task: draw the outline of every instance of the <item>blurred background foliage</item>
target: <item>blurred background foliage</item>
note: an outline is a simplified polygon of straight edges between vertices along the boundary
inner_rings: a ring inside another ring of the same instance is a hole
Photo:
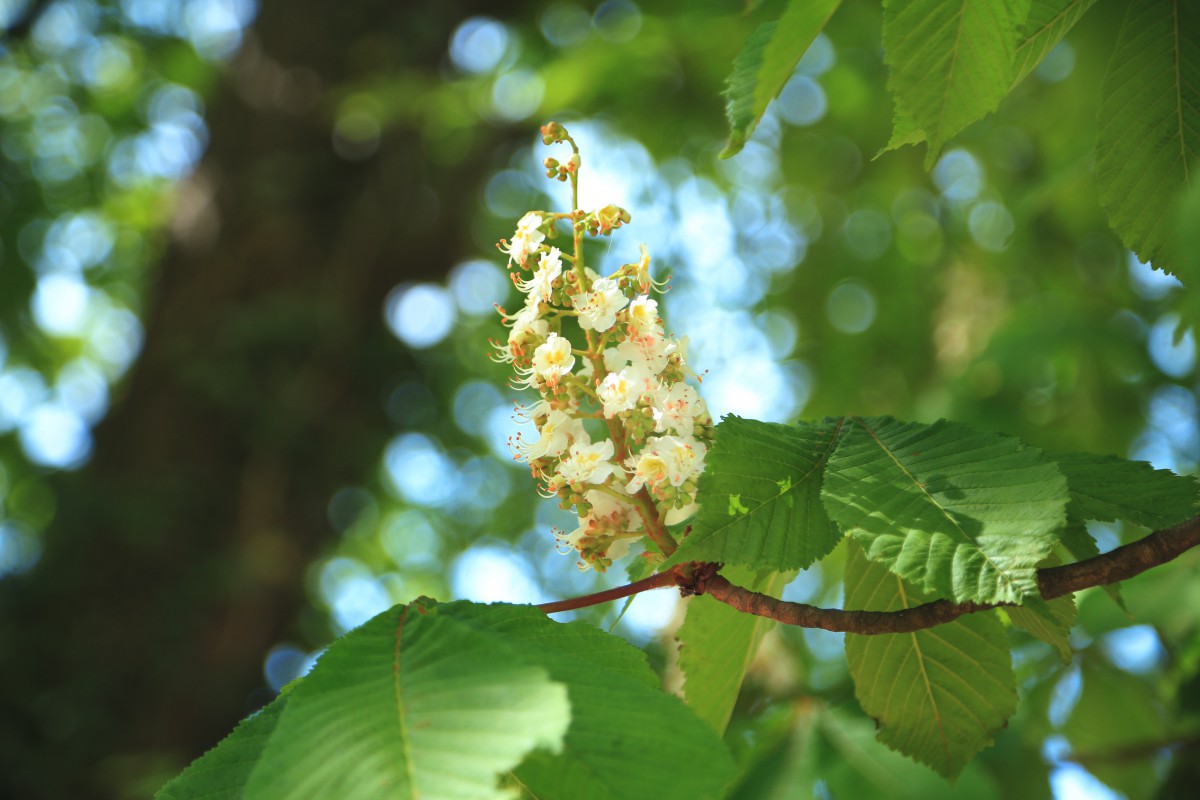
[[[740,156],[716,161],[726,133],[721,88],[737,49],[781,3],[527,0],[505,4],[207,0],[0,0],[0,639],[0,794],[9,797],[144,797],[304,670],[329,640],[392,604],[420,596],[537,602],[623,582],[623,570],[583,574],[554,550],[550,529],[574,524],[541,498],[507,450],[516,395],[486,353],[501,329],[492,305],[515,300],[495,244],[527,209],[563,209],[566,189],[541,177],[537,126],[551,117],[568,125],[583,147],[582,201],[628,207],[634,225],[594,244],[591,258],[608,267],[635,259],[642,241],[674,287],[664,303],[669,329],[686,336],[712,411],[780,421],[847,413],[962,419],[1050,449],[1120,453],[1188,473],[1200,462],[1195,341],[1180,285],[1122,249],[1097,207],[1089,132],[1124,3],[1100,3],[992,116],[964,132],[927,173],[914,147],[874,159],[891,132],[878,2],[847,2],[812,48]],[[1032,639],[1019,649],[1020,713],[956,786],[961,797],[1177,796],[1195,781],[1200,703],[1197,558],[1188,557],[1126,584],[1127,616],[1101,592],[1084,594],[1071,664]],[[753,669],[728,738],[750,769],[735,797],[943,796],[951,787],[877,745],[852,696],[837,635],[777,629]],[[669,685],[678,682],[669,632],[683,609],[671,592],[583,615],[646,647]],[[838,604],[839,576],[813,568],[787,587],[788,599]],[[1141,532],[1097,526],[1105,548]]]

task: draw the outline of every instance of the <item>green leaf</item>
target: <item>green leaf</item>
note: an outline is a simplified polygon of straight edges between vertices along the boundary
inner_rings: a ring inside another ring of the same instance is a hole
[[[806,0],[802,2],[790,2],[778,21],[764,23],[749,37],[733,63],[733,70],[726,82],[727,116],[731,128],[728,141],[719,158],[728,158],[738,153],[749,139],[769,104],[783,89],[799,62],[839,5],[842,0]]]
[[[1086,453],[1070,453],[1052,456],[1067,479],[1070,499],[1067,511],[1072,519],[1106,521],[1124,520],[1155,529],[1173,525],[1196,515],[1197,485],[1194,477],[1177,475],[1167,470],[1157,470],[1145,462],[1136,462],[1116,457]]]
[[[886,152],[910,145],[916,145],[926,140],[926,134],[917,124],[911,115],[900,106],[897,101],[894,117],[892,134],[888,142],[873,158],[878,158]]]
[[[551,680],[545,669],[528,663],[498,636],[484,633],[440,609],[413,604],[384,612],[331,645],[311,673],[290,692],[275,729],[245,787],[247,798],[327,797],[350,798],[500,798],[496,777],[517,765],[526,754],[537,748],[559,750],[572,716],[565,685]],[[518,609],[499,607],[486,611],[498,618],[526,613]]]
[[[1076,24],[1096,0],[1032,0],[1028,16],[1021,34],[1021,39],[1014,52],[1011,85],[1009,91],[1026,78]],[[897,101],[892,135],[888,143],[874,158],[903,146],[919,144],[927,139],[926,133],[917,123],[911,114],[902,108]]]
[[[1077,615],[1077,608],[1072,594],[1046,601],[1042,608],[1010,607],[1003,609],[1013,624],[1025,630],[1032,635],[1055,648],[1064,664],[1068,664],[1072,661],[1074,652],[1070,644],[1069,637]]]
[[[811,800],[822,797],[857,799],[862,798],[886,798],[892,800],[998,800],[1002,795],[988,770],[973,761],[951,785],[928,768],[888,748],[876,739],[875,725],[860,714],[846,709],[823,705],[818,701],[794,711],[792,724],[780,734],[773,731],[755,731],[756,738],[775,737],[771,751],[750,769],[729,800]]]
[[[269,705],[242,721],[232,733],[193,763],[155,794],[156,800],[187,800],[194,798],[208,800],[235,800],[242,797],[246,783],[267,742],[274,731],[287,699],[286,695],[280,695]]]
[[[1078,22],[1097,0],[1032,0],[1028,16],[1022,31],[1022,39],[1016,48],[1011,83],[1014,87],[1028,76]]]
[[[869,556],[932,595],[958,601],[1021,602],[1024,597],[1038,597],[1036,566],[1050,554],[1065,520],[1066,482],[1054,464],[1045,461],[1040,451],[1026,446],[1016,439],[942,420],[930,426],[886,418],[852,419],[827,465],[822,499],[832,518],[867,550]]]
[[[1029,12],[1031,0],[916,0],[886,4],[882,34],[886,61],[890,69],[888,87],[895,98],[897,108],[905,111],[930,140],[926,166],[933,165],[943,144],[974,121],[995,110],[1009,91],[1018,36]],[[892,140],[908,138],[900,135],[899,129]]]
[[[749,565],[760,569],[783,570],[805,568],[830,552],[842,536],[831,524],[820,501],[821,478],[827,456],[833,448],[841,423],[802,423],[796,426],[747,420],[729,415],[717,426],[715,442],[707,457],[705,472],[701,475],[697,496],[700,508],[690,533],[666,565],[697,560]]]
[[[685,677],[684,697],[690,708],[719,734],[724,732],[747,670],[764,635],[775,623],[770,619],[740,612],[706,595],[689,598],[685,620],[675,637],[679,644],[679,666]],[[757,572],[746,567],[726,567],[722,575],[735,584],[776,598],[795,573]]]
[[[1143,0],[1130,4],[1102,87],[1096,155],[1096,176],[1100,202],[1120,240],[1143,260],[1172,272],[1176,268],[1171,246],[1176,205],[1187,188],[1195,183],[1196,156],[1200,153],[1200,5],[1174,0]]]
[[[950,623],[912,633],[869,636],[846,634],[847,661],[861,707],[879,723],[878,740],[951,778],[959,774],[974,755],[987,746],[1016,708],[1017,698],[1008,643],[1003,627],[992,611],[964,616]],[[919,605],[932,599],[870,559],[853,543],[848,547],[845,574],[845,607],[851,609],[894,611]]]
[[[525,658],[568,686],[573,720],[557,756],[539,750],[514,770],[517,781],[538,800],[610,800],[649,797],[665,800],[718,799],[735,772],[732,759],[717,735],[677,698],[660,690],[658,677],[649,669],[643,652],[583,622],[557,624],[527,606],[520,615],[495,615],[486,607],[456,602],[447,607],[455,616],[482,629],[500,634]]]

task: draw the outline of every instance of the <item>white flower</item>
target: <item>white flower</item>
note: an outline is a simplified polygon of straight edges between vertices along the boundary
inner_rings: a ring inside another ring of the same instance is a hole
[[[633,479],[626,485],[625,490],[632,495],[646,486],[653,488],[666,482],[667,465],[665,460],[655,448],[648,444],[646,448],[639,454],[630,458],[629,463],[634,475]]]
[[[548,456],[555,457],[561,456],[571,443],[589,444],[590,440],[584,428],[581,420],[572,417],[560,410],[551,410],[539,429],[540,438],[532,443],[518,440],[515,448],[520,456],[530,461]]]
[[[614,452],[614,444],[610,439],[594,444],[575,443],[571,446],[569,454],[559,463],[558,474],[569,484],[601,484],[610,476],[619,473],[619,468],[611,462]]]
[[[529,280],[516,282],[518,289],[528,295],[528,303],[535,304],[541,301],[550,302],[554,281],[558,279],[562,273],[561,251],[556,247],[551,247],[549,252],[542,254],[539,260],[538,266]]]
[[[604,353],[605,366],[611,372],[620,370],[630,366],[638,367],[653,375],[660,375],[668,364],[671,340],[664,337],[646,337],[623,341],[614,348],[608,348]]]
[[[613,561],[626,555],[632,542],[641,537],[636,533],[643,529],[643,522],[635,507],[630,503],[614,497],[608,492],[593,489],[587,491],[584,496],[591,507],[589,514],[579,516],[579,526],[571,533],[561,533],[557,535],[560,544],[581,552],[590,546],[608,539],[602,554]]]
[[[523,266],[529,254],[536,251],[546,236],[539,228],[543,223],[542,217],[536,212],[528,212],[520,220],[511,242],[501,245],[500,249],[508,254],[511,261],[515,261]]]
[[[547,321],[540,318],[540,311],[537,303],[524,306],[521,311],[507,318],[506,322],[512,326],[509,332],[507,354],[500,360],[511,361],[522,356],[526,351],[526,345],[531,341],[541,341],[547,337],[549,327]]]
[[[575,363],[570,341],[551,331],[544,343],[538,346],[534,352],[532,362],[533,376],[541,379],[551,386],[555,386],[561,378],[569,374]]]
[[[685,436],[692,436],[696,418],[707,411],[703,401],[694,387],[682,382],[675,382],[668,390],[664,387],[654,395],[654,415],[657,432],[673,431]]]
[[[617,313],[628,303],[628,299],[621,291],[616,281],[609,278],[599,278],[592,285],[592,291],[576,295],[573,301],[579,315],[579,323],[584,330],[607,331],[615,324]]]
[[[626,492],[633,493],[645,486],[652,490],[669,485],[677,487],[704,470],[705,445],[690,436],[679,437],[667,435],[648,439],[645,448],[638,454],[628,460],[634,476],[626,488]]]
[[[653,289],[665,293],[669,280],[656,281],[650,277],[649,265],[651,259],[645,244],[640,244],[641,256],[639,263],[634,269],[634,278],[638,285],[639,291],[643,294],[647,294]]]
[[[649,372],[637,366],[627,366],[619,371],[608,373],[598,388],[598,395],[602,404],[604,416],[610,419],[620,412],[633,409],[644,394],[653,392],[655,381]]]
[[[640,295],[630,303],[626,313],[626,320],[631,337],[636,338],[650,337],[655,338],[662,338],[664,334],[658,315],[658,303],[647,295]]]

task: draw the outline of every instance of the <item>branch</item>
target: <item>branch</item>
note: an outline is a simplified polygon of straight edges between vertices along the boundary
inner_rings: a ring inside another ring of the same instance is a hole
[[[678,585],[680,568],[686,565],[679,566],[626,585],[570,599],[540,604],[535,607],[547,614],[583,608],[623,598],[644,591]]]
[[[740,611],[770,618],[791,625],[867,635],[912,632],[945,623],[964,615],[1002,606],[1018,605],[1013,603],[953,603],[945,599],[893,612],[828,609],[784,601],[734,585],[719,574],[694,587],[697,593],[706,593]],[[1200,515],[1101,555],[1068,565],[1039,569],[1036,577],[1042,598],[1049,600],[1087,588],[1118,582],[1170,561],[1200,543]]]
[[[683,595],[708,594],[740,611],[765,617],[790,625],[866,635],[913,632],[949,622],[961,616],[1016,603],[954,603],[943,599],[906,609],[891,612],[830,609],[780,600],[733,584],[717,573],[718,564],[693,562],[674,566],[666,571],[627,585],[571,599],[535,606],[547,614],[587,607],[622,598],[644,591],[676,585]],[[1041,598],[1049,600],[1088,588],[1119,582],[1166,563],[1200,544],[1200,515],[1172,527],[1151,533],[1142,539],[1089,559],[1067,565],[1038,569],[1037,577]]]

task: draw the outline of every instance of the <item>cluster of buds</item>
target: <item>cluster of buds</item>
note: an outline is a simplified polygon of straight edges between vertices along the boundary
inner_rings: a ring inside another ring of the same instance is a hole
[[[657,552],[669,555],[676,545],[669,528],[694,515],[697,482],[713,432],[713,421],[695,387],[687,383],[686,341],[666,335],[654,296],[666,287],[649,276],[650,257],[643,245],[640,259],[603,277],[584,265],[583,235],[605,235],[631,220],[628,211],[612,204],[588,213],[578,209],[579,150],[564,127],[552,122],[542,128],[544,143],[567,142],[573,153],[565,165],[552,158],[545,161],[548,177],[572,181],[573,209],[566,213],[531,211],[522,217],[511,240],[501,240],[498,247],[507,254],[512,279],[526,300],[515,314],[499,309],[510,334],[505,342],[494,342],[496,359],[514,366],[513,385],[537,391],[539,399],[517,411],[537,428],[537,440],[519,435],[510,443],[515,458],[526,460],[543,493],[579,514],[579,526],[572,532],[555,532],[560,546],[579,553],[581,568],[606,569],[635,542],[647,536]],[[570,223],[574,246],[571,255],[550,244],[560,219]]]

